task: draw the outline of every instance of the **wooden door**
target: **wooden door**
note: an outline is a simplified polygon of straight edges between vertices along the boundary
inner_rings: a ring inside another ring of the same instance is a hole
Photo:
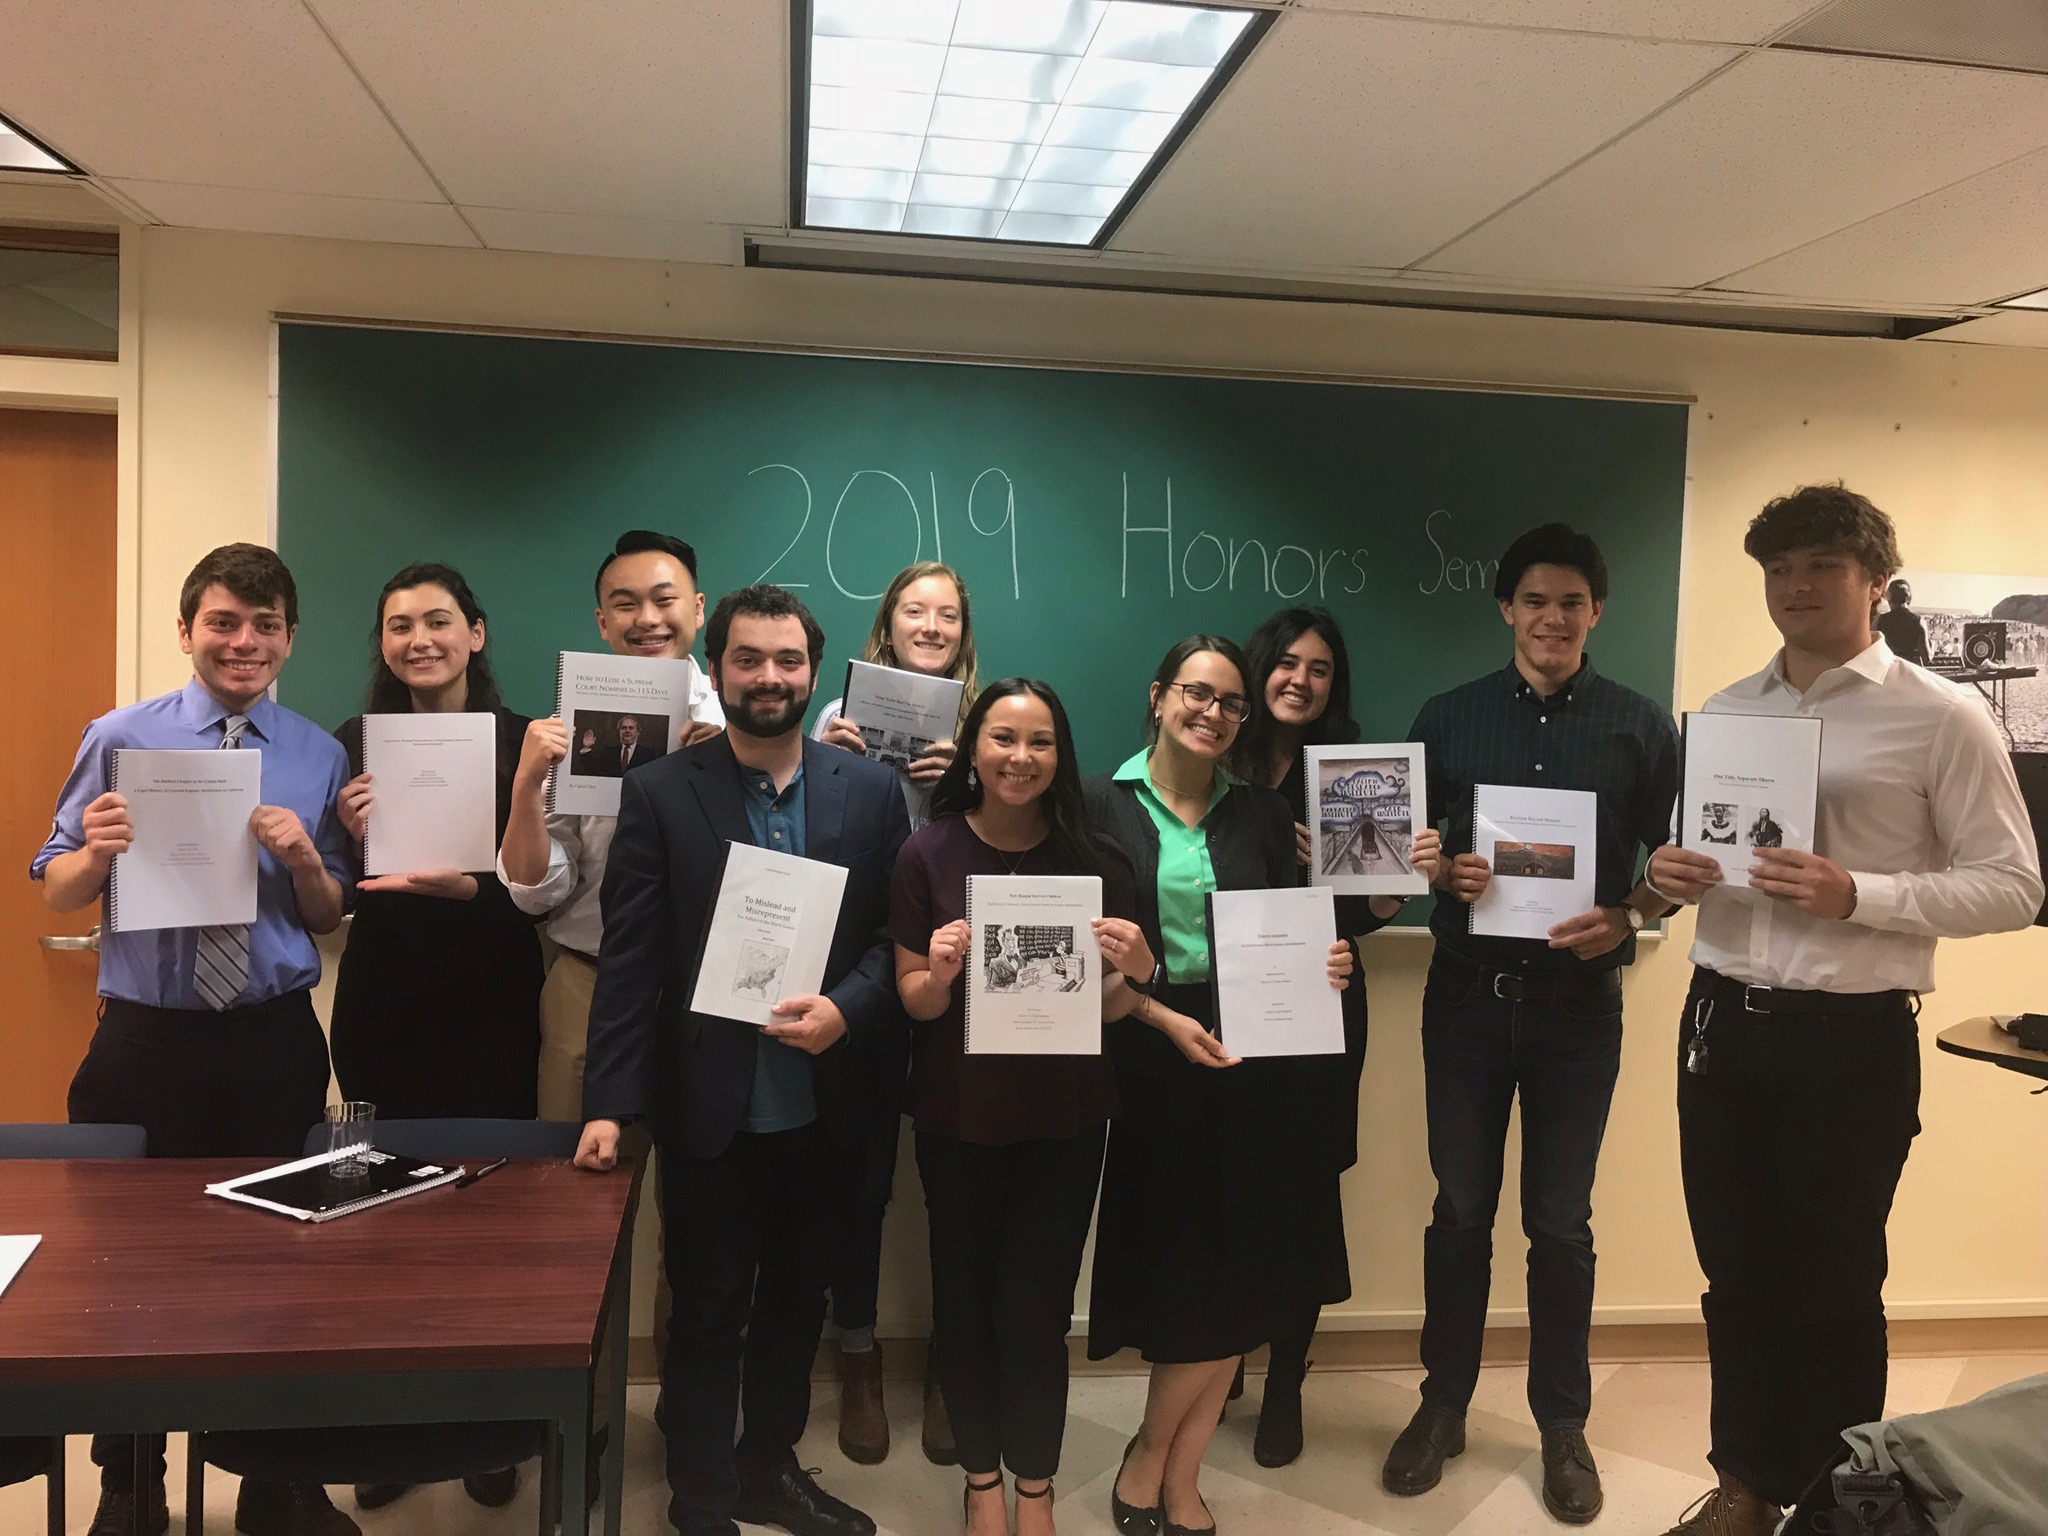
[[[12,642],[7,705],[15,721],[0,782],[0,1121],[64,1120],[66,1092],[96,1020],[96,956],[89,951],[48,949],[41,937],[85,935],[99,919],[97,905],[69,914],[51,913],[27,871],[29,860],[49,835],[52,811],[87,722],[113,707],[116,609],[116,419],[110,414],[0,409],[0,570],[9,576]]]

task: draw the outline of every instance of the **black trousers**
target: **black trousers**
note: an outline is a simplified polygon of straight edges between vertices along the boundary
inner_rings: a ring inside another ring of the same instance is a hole
[[[681,1532],[728,1531],[742,1475],[787,1457],[803,1434],[810,1404],[810,1372],[822,1330],[826,1282],[845,1211],[857,1192],[862,1164],[816,1124],[763,1135],[741,1131],[718,1157],[701,1159],[661,1145],[661,1198],[666,1261],[674,1301],[664,1375],[670,1518]],[[744,1414],[744,1429],[735,1448],[735,1428]]]
[[[73,1123],[140,1124],[146,1129],[152,1157],[299,1157],[307,1131],[323,1118],[329,1075],[328,1049],[307,993],[301,990],[260,1004],[219,1012],[162,1008],[104,998],[98,1027],[68,1092],[68,1115]],[[136,1437],[96,1435],[91,1449],[105,1486],[124,1491],[133,1485]],[[141,1448],[159,1481],[163,1475],[163,1437],[149,1435]]]
[[[1790,1505],[1821,1470],[1839,1458],[1841,1430],[1883,1417],[1887,1373],[1887,1336],[1881,1289],[1888,1269],[1885,1224],[1918,1122],[1920,1067],[1915,1009],[1903,996],[1884,1011],[1816,1015],[1748,1012],[1725,995],[1706,1021],[1704,1071],[1686,1070],[1696,1016],[1715,977],[1701,970],[1695,976],[1680,1034],[1677,1097],[1684,1190],[1696,1251],[1709,1285],[1702,1301],[1712,1365],[1711,1462],[1773,1502]]]
[[[942,1388],[964,1472],[985,1477],[1006,1465],[1018,1478],[1043,1479],[1056,1475],[1062,1447],[1068,1392],[1067,1336],[1083,1251],[1101,1177],[1107,1126],[1077,1136],[987,1147],[921,1131],[915,1141],[929,1217],[935,1348]]]

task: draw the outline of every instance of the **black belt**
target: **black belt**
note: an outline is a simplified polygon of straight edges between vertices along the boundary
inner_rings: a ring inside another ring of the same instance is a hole
[[[1746,984],[1703,967],[1696,967],[1695,986],[1704,986],[1706,995],[1717,1003],[1726,1002],[1753,1013],[1789,1015],[1876,1015],[1917,1009],[1917,994],[1904,988],[1865,993],[1846,993]]]
[[[1590,997],[1613,990],[1617,980],[1616,968],[1591,971],[1525,973],[1502,971],[1473,962],[1438,945],[1432,965],[1442,967],[1460,979],[1476,979],[1498,1000],[1534,1003],[1553,1003]]]

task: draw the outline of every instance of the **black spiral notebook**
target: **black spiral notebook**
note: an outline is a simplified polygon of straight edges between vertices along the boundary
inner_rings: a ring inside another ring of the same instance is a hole
[[[365,1166],[360,1174],[339,1175],[333,1169],[335,1154],[321,1154],[206,1187],[207,1193],[309,1222],[324,1222],[451,1183],[465,1172],[459,1165],[433,1163],[373,1148],[359,1155]]]

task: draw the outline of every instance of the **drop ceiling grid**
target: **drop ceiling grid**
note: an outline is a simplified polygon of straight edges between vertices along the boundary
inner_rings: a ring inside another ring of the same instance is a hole
[[[391,4],[386,0],[310,0],[454,199],[463,209],[497,209],[681,222],[783,223],[786,208],[787,18],[784,6],[765,0],[612,0],[597,6],[564,6],[556,0],[450,0],[437,4]]]
[[[340,197],[306,193],[108,178],[108,185],[147,210],[159,222],[180,227],[406,244],[477,246],[478,242],[456,210],[446,202]]]
[[[2048,285],[2048,149],[2041,149],[1714,282],[1713,290],[1793,296],[1814,296],[1871,306],[1984,304]]]
[[[1429,271],[1634,288],[1702,286],[2013,158],[2048,141],[2048,78],[1859,58],[1768,51],[1754,52],[1673,107],[1428,260]]]
[[[465,206],[463,212],[489,248],[604,257],[732,265],[740,253],[734,224],[623,218],[618,216]]]
[[[247,4],[244,0],[182,0],[177,6],[111,6],[84,0],[37,0],[24,14],[0,20],[0,103],[25,126],[48,134],[59,150],[99,177],[413,201],[435,200],[437,190],[306,12],[296,3]]]
[[[1501,27],[1591,32],[1645,38],[1757,45],[1814,12],[1827,9],[1828,0],[1294,0],[1299,9],[1401,16]]]
[[[1113,249],[1201,260],[1322,270],[1395,269],[1407,266],[1741,55],[1733,48],[1450,26],[1420,21],[1299,12],[1285,14],[1167,167],[1112,243]]]

